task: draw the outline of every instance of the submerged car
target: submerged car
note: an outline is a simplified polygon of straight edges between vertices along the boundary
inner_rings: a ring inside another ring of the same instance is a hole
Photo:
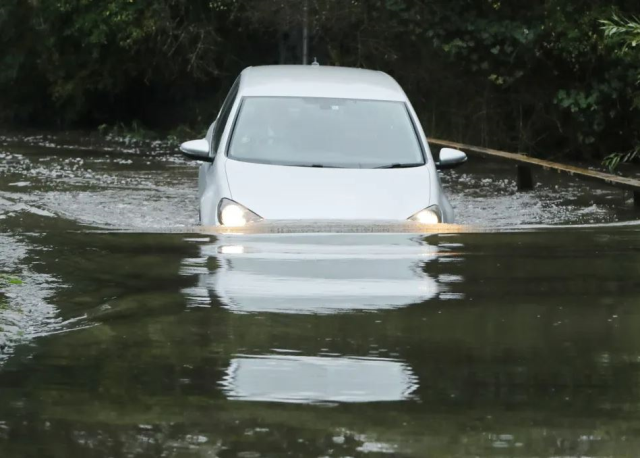
[[[198,190],[201,224],[238,227],[264,220],[410,220],[426,224],[453,223],[453,210],[441,188],[437,169],[456,167],[466,161],[466,154],[444,147],[435,163],[416,114],[404,91],[393,78],[382,72],[349,68],[318,66],[282,66],[248,67],[241,73],[228,94],[217,118],[208,130],[206,138],[183,143],[180,148],[187,157],[201,161]]]

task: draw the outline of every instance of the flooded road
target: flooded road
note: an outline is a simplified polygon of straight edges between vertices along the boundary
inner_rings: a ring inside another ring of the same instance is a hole
[[[0,457],[220,457],[637,456],[640,443],[640,227],[632,222],[639,216],[619,190],[593,188],[555,175],[544,175],[533,193],[516,194],[513,170],[503,164],[475,163],[442,175],[462,227],[442,234],[365,233],[220,235],[196,229],[195,167],[174,155],[166,145],[99,148],[84,144],[61,145],[59,139],[36,138],[26,142],[6,137],[0,149],[0,271],[21,282],[4,281],[0,290],[0,319],[4,351],[0,355]]]

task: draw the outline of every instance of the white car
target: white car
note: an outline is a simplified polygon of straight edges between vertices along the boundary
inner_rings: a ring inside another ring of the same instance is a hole
[[[393,78],[382,72],[358,69],[312,65],[249,67],[242,72],[232,87],[205,139],[184,142],[180,149],[186,156],[203,162],[199,171],[200,220],[203,225],[242,226],[265,220],[379,220],[394,221],[411,220],[426,224],[453,223],[453,211],[441,188],[436,168],[450,168],[466,162],[466,155],[458,150],[442,149],[437,164],[433,159],[426,138],[416,114],[404,91]]]

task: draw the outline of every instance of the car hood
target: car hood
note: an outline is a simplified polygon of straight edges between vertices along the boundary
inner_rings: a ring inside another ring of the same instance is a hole
[[[331,219],[350,220],[354,219],[403,220],[430,204],[430,175],[428,166],[394,169],[343,169],[299,167],[258,164],[229,160],[226,164],[226,171],[232,199],[266,219]]]

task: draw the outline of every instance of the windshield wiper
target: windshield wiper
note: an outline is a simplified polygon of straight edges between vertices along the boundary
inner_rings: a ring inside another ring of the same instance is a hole
[[[388,169],[403,168],[407,168],[418,167],[423,165],[425,164],[419,163],[396,163],[392,164],[374,167],[377,169]]]
[[[320,168],[340,168],[342,167],[330,165],[316,164],[291,164],[291,166],[300,167]]]

